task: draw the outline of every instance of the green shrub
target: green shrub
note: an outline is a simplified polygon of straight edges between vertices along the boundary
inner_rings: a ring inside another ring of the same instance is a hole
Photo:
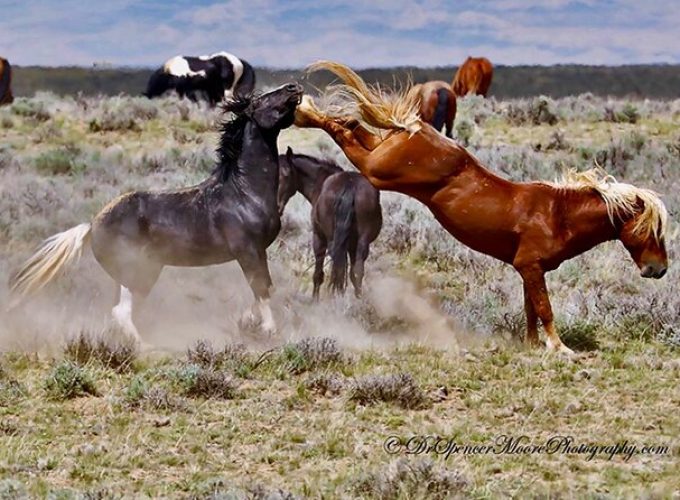
[[[236,394],[237,384],[234,379],[224,372],[208,368],[204,368],[198,365],[192,364],[188,364],[175,373],[176,379],[184,393],[190,397],[214,398],[225,399],[233,399]]]
[[[76,147],[64,147],[45,151],[35,158],[34,163],[37,170],[44,175],[63,175],[77,173],[84,170],[84,165],[76,160],[81,152]]]
[[[62,400],[83,396],[92,395],[97,396],[98,392],[94,381],[92,377],[85,368],[79,366],[71,361],[62,361],[51,370],[45,383],[45,390],[52,399]]]
[[[335,365],[339,365],[343,363],[343,356],[335,339],[322,337],[320,338],[313,337],[303,339],[295,343],[285,345],[281,355],[281,360],[283,365],[289,373],[297,374],[316,369]]]
[[[45,107],[44,103],[34,99],[22,98],[17,98],[11,106],[11,109],[14,114],[24,117],[31,118],[37,121],[46,121],[50,119],[51,115]]]

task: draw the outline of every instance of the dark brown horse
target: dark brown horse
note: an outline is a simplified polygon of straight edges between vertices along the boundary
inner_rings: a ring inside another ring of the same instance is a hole
[[[11,89],[12,73],[12,69],[9,61],[1,57],[0,58],[0,105],[9,104],[13,102],[13,97]]]
[[[342,90],[355,98],[359,119],[374,128],[389,131],[381,136],[371,132],[355,117],[328,117],[313,106],[311,99],[303,101],[296,114],[296,126],[321,128],[333,138],[350,160],[377,188],[396,191],[412,196],[426,205],[441,224],[457,239],[468,246],[512,265],[522,277],[528,330],[527,341],[538,343],[537,319],[541,320],[547,336],[547,347],[571,354],[556,332],[544,275],[564,262],[606,241],[620,239],[645,278],[661,278],[666,272],[668,263],[664,236],[667,224],[667,211],[655,192],[617,182],[594,171],[573,175],[561,184],[540,182],[518,183],[501,178],[486,169],[465,149],[442,136],[418,118],[417,102],[398,95],[389,98],[369,87],[348,67],[333,62],[319,62],[311,68],[331,70],[346,83]]]
[[[416,85],[411,88],[410,92],[419,98],[420,106],[419,113],[423,121],[430,124],[439,132],[445,127],[445,135],[450,138],[452,137],[452,130],[456,112],[456,97],[449,84],[443,81],[430,81],[425,83]]]
[[[377,238],[382,226],[382,217],[379,192],[362,175],[355,172],[347,172],[329,160],[321,160],[307,155],[295,154],[289,147],[285,156],[281,154],[279,162],[279,184],[278,207],[281,214],[290,198],[298,191],[312,204],[313,246],[315,262],[313,298],[317,299],[324,278],[323,267],[327,249],[332,261],[331,286],[335,291],[344,291],[346,283],[348,254],[350,261],[350,276],[357,298],[361,294],[365,260],[368,256],[370,244]]]
[[[89,243],[98,262],[120,286],[119,303],[113,308],[113,316],[129,335],[141,342],[132,315],[140,300],[149,294],[164,266],[204,266],[237,260],[251,286],[258,306],[246,316],[249,322],[259,319],[265,332],[275,331],[275,325],[269,306],[269,292],[271,281],[267,260],[266,249],[278,235],[280,222],[277,206],[278,168],[277,139],[280,131],[293,123],[295,109],[302,95],[302,88],[296,84],[289,84],[257,97],[238,97],[224,107],[236,116],[223,125],[219,151],[219,162],[213,174],[202,183],[185,189],[154,192],[132,192],[113,200],[89,223],[85,223],[49,238],[12,278],[10,284],[16,299],[36,291],[52,279],[60,269],[78,256],[83,246]]]
[[[463,96],[469,94],[483,95],[485,98],[491,83],[493,72],[493,67],[490,61],[484,57],[478,58],[468,57],[464,63],[460,66],[455,75],[451,85],[452,89],[456,96]]]

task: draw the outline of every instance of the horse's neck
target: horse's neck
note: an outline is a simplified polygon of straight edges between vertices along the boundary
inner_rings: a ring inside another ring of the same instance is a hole
[[[334,173],[330,168],[314,164],[315,165],[305,165],[297,166],[299,183],[298,184],[298,190],[308,201],[314,205],[320,193],[320,189],[325,179]]]
[[[590,190],[557,188],[562,206],[560,211],[563,219],[563,226],[566,232],[564,240],[584,251],[606,241],[617,239],[617,229],[611,221],[605,204],[598,193]]]
[[[263,131],[252,122],[248,122],[244,131],[242,150],[237,162],[237,167],[230,178],[240,190],[253,194],[270,198],[275,202],[278,185],[278,153],[277,146],[278,130]]]

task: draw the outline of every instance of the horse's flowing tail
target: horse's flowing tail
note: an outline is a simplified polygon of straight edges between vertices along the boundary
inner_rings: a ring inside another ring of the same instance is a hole
[[[38,291],[55,278],[61,269],[79,258],[85,245],[89,243],[89,237],[91,229],[91,223],[83,223],[68,230],[54,235],[45,240],[38,249],[10,279],[9,285],[12,296],[10,308],[17,305],[22,299]]]
[[[442,127],[443,127],[447,117],[449,102],[448,104],[449,96],[448,89],[442,88],[437,91],[437,104],[434,115],[433,122],[433,126],[437,131],[441,131]]]
[[[342,292],[345,288],[347,275],[347,261],[348,245],[352,226],[355,221],[355,216],[354,201],[356,188],[354,182],[350,181],[345,186],[336,201],[335,208],[335,224],[333,238],[330,253],[332,265],[331,270],[331,286],[333,290]]]
[[[382,129],[400,129],[415,133],[421,128],[419,110],[420,104],[418,95],[413,93],[409,94],[409,86],[398,92],[384,92],[379,87],[367,85],[361,77],[347,66],[331,61],[322,60],[314,63],[307,68],[308,71],[328,70],[340,78],[344,83],[334,93],[351,98],[358,106],[359,117],[370,126]]]

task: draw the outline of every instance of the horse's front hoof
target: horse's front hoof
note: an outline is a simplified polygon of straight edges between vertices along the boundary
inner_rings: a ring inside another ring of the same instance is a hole
[[[577,354],[575,352],[560,341],[559,343],[553,343],[548,340],[547,345],[547,349],[559,355],[571,360],[575,360],[577,358]]]

